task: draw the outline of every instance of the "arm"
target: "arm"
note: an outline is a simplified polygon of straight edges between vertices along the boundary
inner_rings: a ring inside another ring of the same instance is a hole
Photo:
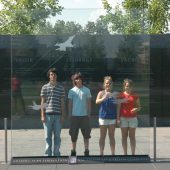
[[[91,113],[91,98],[88,98],[87,101],[87,113],[89,117]]]
[[[107,97],[107,95],[102,95],[102,91],[100,91],[97,96],[96,100],[96,104],[99,104],[103,102]]]
[[[117,103],[117,116],[116,120],[117,124],[120,124],[120,113],[121,103],[119,102],[120,98],[121,100],[120,94],[116,96],[116,100],[118,101]]]
[[[72,111],[73,103],[71,99],[69,99],[68,102],[68,107],[69,117],[73,116],[72,115]]]
[[[120,124],[120,104],[118,102],[117,107],[117,114],[116,123],[119,124]]]
[[[120,119],[120,106],[122,105],[118,104],[117,105],[117,119]]]
[[[45,97],[43,95],[41,98],[41,121],[44,122],[45,122],[45,107],[44,109],[45,101]]]
[[[137,112],[141,110],[140,100],[139,97],[136,101],[135,106],[136,107],[132,109],[132,112]]]

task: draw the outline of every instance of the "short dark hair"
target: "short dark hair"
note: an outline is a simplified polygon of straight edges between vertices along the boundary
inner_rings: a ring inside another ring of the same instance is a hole
[[[83,84],[83,77],[81,73],[79,72],[77,73],[75,73],[75,74],[71,76],[72,82],[73,80],[73,83],[74,87],[76,84],[75,80],[77,79],[81,79]]]
[[[56,68],[50,68],[47,73],[47,77],[49,78],[50,72],[55,73],[57,76],[57,72]]]

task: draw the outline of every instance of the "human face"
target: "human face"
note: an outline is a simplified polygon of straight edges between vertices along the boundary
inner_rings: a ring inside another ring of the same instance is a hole
[[[110,90],[111,88],[112,83],[111,82],[108,78],[107,81],[106,79],[104,85],[106,90]]]
[[[132,91],[132,88],[129,83],[126,83],[124,87],[125,91],[130,92]]]
[[[56,82],[57,76],[55,73],[51,72],[50,73],[49,78],[51,83],[52,82]]]
[[[82,85],[82,79],[80,78],[76,78],[75,81],[76,86],[81,87]]]

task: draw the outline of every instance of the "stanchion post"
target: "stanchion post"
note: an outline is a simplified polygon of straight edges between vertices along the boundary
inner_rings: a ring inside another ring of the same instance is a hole
[[[156,134],[157,120],[155,116],[154,119],[154,127],[153,131],[154,129],[153,137],[154,141],[153,139],[154,151],[154,161],[155,163],[157,159],[156,146],[156,141],[157,137]]]
[[[8,156],[7,151],[8,151],[7,146],[7,118],[4,118],[4,124],[5,138],[5,163],[9,162],[8,161],[8,157],[7,159]]]

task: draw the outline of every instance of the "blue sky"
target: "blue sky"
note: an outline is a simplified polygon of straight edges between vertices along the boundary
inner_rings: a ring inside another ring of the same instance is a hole
[[[51,23],[54,24],[56,20],[73,21],[82,25],[82,26],[86,25],[88,21],[95,21],[101,14],[105,14],[105,12],[102,5],[102,0],[59,0],[59,4],[64,7],[64,10],[63,10],[61,15],[58,15],[50,20]],[[122,4],[120,3],[124,0],[108,0],[108,1],[111,5],[113,7],[117,4]]]
[[[59,4],[61,5],[65,8],[99,8],[103,7],[100,5],[102,5],[101,0],[59,0]],[[111,0],[113,1],[115,0]]]
[[[66,8],[100,8],[104,7],[102,5],[102,0],[59,0],[59,4],[60,4]],[[120,4],[123,0],[108,0],[109,4],[112,4],[110,5],[115,6],[116,4]]]

